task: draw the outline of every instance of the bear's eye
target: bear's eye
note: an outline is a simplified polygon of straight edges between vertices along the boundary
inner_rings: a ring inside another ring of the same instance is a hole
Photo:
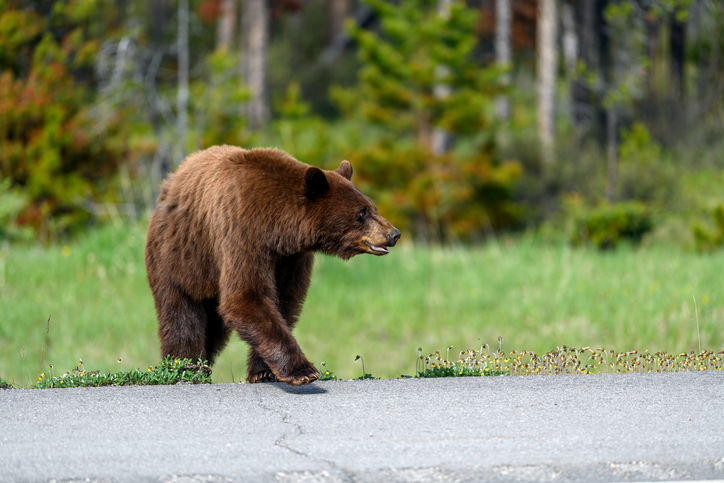
[[[367,218],[368,214],[367,208],[365,207],[366,208],[362,208],[357,214],[358,219],[362,221],[363,221]]]

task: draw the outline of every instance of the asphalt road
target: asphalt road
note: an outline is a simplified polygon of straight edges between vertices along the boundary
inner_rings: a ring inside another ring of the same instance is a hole
[[[491,377],[445,379],[319,382],[296,389],[279,383],[163,386],[0,391],[0,482],[45,481],[254,482],[583,481],[724,480],[724,372],[577,376]]]

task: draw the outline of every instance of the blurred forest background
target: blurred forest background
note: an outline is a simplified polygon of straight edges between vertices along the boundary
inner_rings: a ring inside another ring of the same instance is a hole
[[[419,344],[434,350],[451,343],[495,342],[500,335],[521,349],[544,351],[561,344],[677,351],[723,347],[724,288],[718,267],[724,262],[724,87],[724,3],[711,0],[0,0],[0,355],[6,376],[27,383],[46,358],[68,365],[84,354],[110,370],[117,354],[143,366],[158,362],[153,306],[143,270],[143,237],[162,179],[191,152],[217,144],[278,147],[307,163],[333,170],[345,158],[355,167],[354,182],[375,201],[381,214],[403,231],[400,247],[388,257],[342,262],[319,256],[309,299],[296,334],[311,360],[348,363],[357,352],[375,359],[384,376],[408,371]],[[243,346],[227,349],[218,364],[231,369],[220,377],[233,380],[243,374]],[[379,290],[383,280],[397,290]],[[339,368],[349,378],[355,366]]]
[[[715,0],[410,0],[406,1],[306,0],[73,0],[69,2],[2,0],[0,8],[0,236],[5,240],[59,240],[101,222],[123,218],[144,219],[153,209],[160,181],[192,151],[221,143],[282,148],[304,162],[330,168],[347,158],[356,166],[356,183],[378,203],[381,212],[406,233],[405,239],[423,242],[477,241],[501,233],[534,229],[608,247],[627,237],[636,242],[647,234],[707,250],[722,243],[723,226],[721,183],[724,166],[724,6]]]

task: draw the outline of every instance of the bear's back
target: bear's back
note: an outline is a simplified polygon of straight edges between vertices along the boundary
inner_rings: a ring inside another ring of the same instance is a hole
[[[223,145],[196,152],[189,156],[174,173],[163,182],[155,215],[157,228],[166,236],[176,232],[190,232],[204,246],[216,251],[221,241],[231,235],[237,243],[283,247],[289,245],[289,234],[298,232],[302,223],[299,207],[303,202],[305,194],[303,187],[304,173],[308,166],[298,161],[283,151],[275,149],[259,148],[248,150],[232,146]],[[183,234],[177,241],[174,235],[167,243],[185,243],[187,239]]]
[[[285,195],[297,188],[307,166],[280,150],[268,148],[259,148],[248,150],[233,146],[221,145],[193,153],[182,163],[177,172],[169,176],[162,186],[162,202],[168,197],[183,201],[203,200],[214,193],[223,193],[227,196],[238,196],[247,191],[274,190],[276,196]],[[253,193],[243,195],[247,199],[252,199],[256,197]]]

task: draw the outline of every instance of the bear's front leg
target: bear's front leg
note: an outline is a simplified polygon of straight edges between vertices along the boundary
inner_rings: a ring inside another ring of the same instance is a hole
[[[271,377],[264,366],[268,368],[277,380],[292,385],[302,385],[311,383],[320,377],[319,371],[306,359],[278,308],[276,301],[276,288],[273,283],[273,278],[260,273],[256,276],[249,270],[241,270],[233,272],[222,271],[219,313],[228,327],[237,331],[241,338],[251,346],[249,365],[249,382],[270,381]],[[239,273],[245,275],[232,277],[231,273]]]

